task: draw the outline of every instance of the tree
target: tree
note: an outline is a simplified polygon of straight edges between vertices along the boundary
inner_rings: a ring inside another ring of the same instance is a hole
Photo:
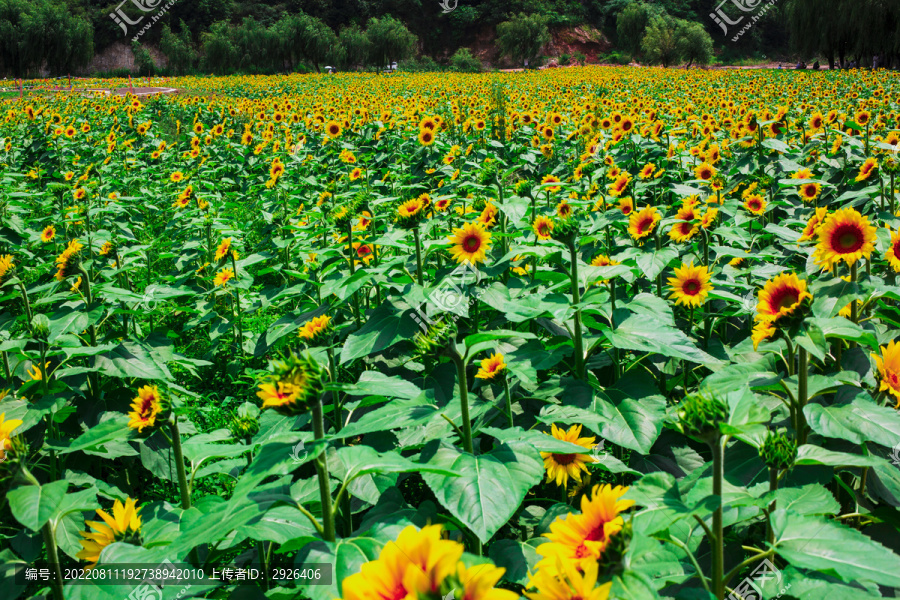
[[[527,59],[532,60],[538,57],[542,47],[550,41],[550,33],[548,27],[549,18],[541,15],[528,15],[520,13],[511,19],[499,24],[497,28],[497,43],[502,55],[509,56],[513,61],[521,62]]]
[[[217,74],[226,74],[232,72],[237,61],[237,50],[232,40],[229,26],[227,22],[222,21],[213,24],[209,32],[204,33],[202,37],[202,45],[205,65],[208,69]]]
[[[472,54],[469,48],[463,47],[456,51],[450,59],[450,66],[453,71],[475,73],[483,71],[481,61]]]
[[[132,51],[134,56],[135,64],[138,70],[138,74],[142,76],[151,76],[155,74],[156,68],[155,62],[146,47],[136,41],[132,41]]]
[[[650,13],[646,4],[641,2],[627,5],[618,15],[616,20],[617,26],[618,45],[630,54],[632,61],[640,51],[642,39],[650,18]]]
[[[338,61],[340,67],[345,70],[359,66],[365,66],[369,63],[371,52],[371,45],[365,32],[356,25],[351,25],[342,29],[338,37],[340,48],[339,60]]]
[[[418,42],[417,37],[413,34],[398,20],[387,14],[382,19],[374,18],[370,19],[365,32],[370,45],[370,56],[375,65],[380,69],[392,63],[406,58],[412,55]]]
[[[675,18],[667,17],[654,17],[647,27],[641,44],[643,53],[651,63],[659,63],[665,68],[679,60],[681,47],[679,36],[680,23]]]
[[[711,36],[702,24],[695,22],[680,21],[679,25],[678,36],[679,54],[682,60],[686,60],[689,66],[694,63],[705,65],[712,61],[713,54],[713,41]]]
[[[71,13],[66,6],[45,0],[0,0],[0,73],[15,76],[25,76],[35,73],[44,66],[53,74],[67,74],[89,63],[93,55],[93,31],[88,21]]]
[[[175,35],[171,30],[167,24],[163,24],[160,42],[160,50],[167,58],[169,67],[175,74],[184,74],[189,72],[193,68],[196,57],[196,53],[193,49],[191,43],[190,31],[184,21],[181,21],[181,30],[179,35]]]
[[[319,19],[302,13],[299,18],[298,36],[296,42],[304,59],[312,63],[317,72],[321,72],[320,66],[334,58],[339,47],[338,37],[331,28]]]

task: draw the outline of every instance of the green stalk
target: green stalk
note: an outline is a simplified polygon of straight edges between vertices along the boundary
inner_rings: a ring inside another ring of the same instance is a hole
[[[509,386],[508,379],[505,373],[503,375],[503,383],[505,396],[505,400],[507,416],[508,423],[510,428],[514,427],[514,422],[511,403],[511,399],[510,390]]]
[[[724,576],[724,549],[722,491],[724,475],[724,443],[721,435],[717,435],[714,441],[709,444],[713,455],[713,495],[718,498],[719,504],[713,515],[712,539],[710,541],[712,549],[712,570],[713,594],[719,600],[724,600],[725,593]]]
[[[20,280],[18,284],[23,300],[27,318],[28,322],[27,326],[30,332],[32,328],[32,323],[33,315],[30,303],[24,283]]]
[[[803,410],[808,400],[808,352],[802,345],[799,349],[799,383],[797,403],[798,446],[806,443],[807,435],[807,427],[805,417]]]
[[[326,541],[335,542],[335,528],[330,483],[324,448],[315,459],[315,465],[318,477],[323,524],[323,536]],[[312,419],[314,430],[314,440],[322,440],[325,435],[323,409],[321,396],[317,394],[311,405]]]
[[[581,308],[576,308],[574,319],[574,329],[573,334],[575,357],[575,369],[576,375],[580,380],[585,378],[584,356],[582,332]],[[580,285],[578,280],[577,255],[574,242],[569,243],[571,266],[572,292],[573,304],[576,305],[580,304]]]
[[[767,533],[766,538],[770,546],[774,545],[775,540],[774,531],[771,522],[771,515],[774,511],[776,507],[776,503],[773,499],[768,508],[767,516]],[[778,488],[778,469],[775,467],[769,467],[769,492],[775,492]]]
[[[464,450],[469,453],[474,455],[474,450],[469,412],[466,367],[464,360],[455,349],[451,349],[450,355],[457,368],[457,373],[460,395],[462,423],[463,440]]]
[[[42,533],[45,547],[47,552],[48,562],[53,571],[54,575],[51,582],[51,587],[54,600],[64,600],[63,578],[59,560],[57,547],[51,522],[49,520],[42,526]]]
[[[191,508],[191,498],[186,476],[184,459],[183,455],[179,429],[177,423],[177,418],[173,413],[169,420],[169,424],[171,436],[171,443],[175,460],[180,493],[181,499],[182,509],[187,510]]]
[[[351,220],[347,220],[347,234],[348,254],[350,266],[350,270],[351,278],[355,273],[355,259],[352,244],[353,235],[352,234],[352,225]],[[354,290],[353,295],[353,305],[355,318],[357,325],[357,329],[361,328],[361,317],[358,293]]]
[[[243,356],[243,334],[240,295],[239,290],[236,285],[234,289],[235,293],[235,313],[237,318],[238,328],[238,351],[240,356]],[[233,250],[230,255],[235,278],[237,281],[238,271]]]
[[[662,273],[660,272],[657,277],[657,295],[661,298],[663,297],[662,286],[663,279],[662,278]],[[658,227],[654,235],[656,246],[656,250],[659,251],[661,250],[661,240],[659,234]]]
[[[413,230],[414,235],[416,259],[417,270],[416,273],[418,285],[424,287],[423,278],[422,253],[419,227],[418,224]]]

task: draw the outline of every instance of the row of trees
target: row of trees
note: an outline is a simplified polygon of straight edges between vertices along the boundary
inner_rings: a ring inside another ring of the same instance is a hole
[[[71,73],[90,62],[94,52],[92,27],[88,20],[75,15],[64,6],[48,0],[0,0],[0,72],[3,76],[22,77],[37,74],[43,67],[56,74]]]
[[[828,0],[826,9],[820,0],[789,0],[786,9],[792,41],[796,49],[808,56],[821,55],[827,58],[832,68],[838,65],[844,65],[852,59],[862,65],[873,65],[873,57],[878,56],[881,66],[896,64],[900,58],[900,3],[896,0]]]
[[[617,16],[617,34],[620,46],[634,58],[641,57],[652,64],[660,64],[665,67],[682,62],[689,66],[693,64],[707,64],[713,58],[713,39],[701,23],[671,16],[661,5],[641,2],[633,2],[625,7]]]

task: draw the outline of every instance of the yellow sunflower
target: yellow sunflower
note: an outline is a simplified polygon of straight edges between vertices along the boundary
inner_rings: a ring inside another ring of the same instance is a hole
[[[475,263],[484,262],[487,250],[491,247],[491,233],[487,232],[480,224],[466,223],[463,227],[454,229],[453,235],[447,237],[451,245],[450,253],[458,263],[466,262]]]
[[[553,228],[553,221],[548,217],[544,216],[540,216],[533,222],[533,229],[535,233],[540,240],[547,240],[551,239],[551,235]]]
[[[819,228],[824,220],[826,219],[828,212],[827,208],[821,207],[816,209],[815,213],[810,218],[801,236],[798,240],[798,243],[811,240],[817,235]]]
[[[647,207],[639,212],[633,213],[629,216],[628,232],[634,240],[640,240],[652,234],[657,224],[662,218],[656,207]]]
[[[710,282],[710,274],[706,266],[694,266],[693,261],[689,264],[684,264],[679,268],[675,268],[675,277],[667,279],[672,293],[669,297],[675,299],[677,305],[683,305],[691,307],[699,307],[704,303],[709,293],[714,288]]]
[[[489,357],[482,360],[480,364],[480,367],[475,377],[480,379],[491,380],[502,373],[506,368],[503,355],[498,353],[494,353]]]
[[[525,596],[531,600],[608,600],[612,582],[608,582],[599,586],[597,584],[599,565],[596,561],[586,565],[583,573],[576,568],[573,563],[558,559],[554,570],[540,569],[530,578],[528,588],[535,588],[535,592],[524,592]]]
[[[146,427],[153,427],[156,423],[157,417],[163,408],[159,392],[157,386],[146,385],[138,389],[138,395],[133,401],[131,405],[132,410],[129,414],[130,419],[127,426],[132,429],[136,429],[140,433]]]
[[[876,228],[869,223],[868,218],[862,215],[853,208],[845,208],[832,213],[822,224],[818,230],[818,244],[813,255],[815,263],[827,271],[832,271],[835,264],[842,261],[852,265],[862,258],[868,259],[873,252],[876,239]]]
[[[317,337],[328,329],[331,317],[324,315],[312,318],[301,326],[298,333],[299,337],[305,340],[310,341],[315,340]]]
[[[890,246],[886,252],[885,257],[890,265],[894,270],[896,272],[900,272],[900,229],[896,232],[891,232],[891,239]]]
[[[218,271],[214,279],[214,286],[225,286],[228,281],[232,280],[235,276],[234,271],[230,268],[225,268]]]
[[[541,456],[544,462],[548,482],[555,481],[557,486],[566,487],[570,477],[580,482],[582,472],[588,472],[585,464],[594,462],[593,457],[588,454],[562,454],[541,452]],[[580,437],[582,425],[573,425],[566,431],[553,424],[551,428],[551,434],[554,438],[572,443],[590,450],[594,447],[596,437]]]
[[[53,225],[49,225],[42,230],[41,237],[41,241],[45,243],[52,241],[56,235],[56,230]]]
[[[11,446],[11,439],[13,430],[22,425],[23,421],[18,419],[5,420],[5,413],[0,413],[0,461],[6,460],[6,452]],[[0,393],[0,399],[6,395],[5,390]]]
[[[87,569],[91,569],[97,565],[102,550],[107,546],[115,542],[123,541],[140,544],[139,536],[142,523],[139,513],[140,509],[136,507],[136,500],[127,497],[124,506],[120,500],[115,500],[112,516],[100,508],[95,512],[104,522],[85,521],[86,525],[90,526],[94,531],[79,532],[84,539],[79,541],[83,549],[76,554],[77,558],[89,562]]]
[[[878,161],[874,158],[869,158],[861,165],[859,173],[855,180],[855,181],[859,182],[867,180],[878,167]]]
[[[551,533],[543,535],[551,541],[540,545],[535,549],[542,558],[536,565],[537,569],[547,571],[551,574],[556,574],[557,560],[561,560],[564,564],[570,564],[580,571],[586,572],[588,567],[600,558],[613,537],[621,531],[624,525],[624,519],[620,514],[634,505],[634,501],[620,499],[628,491],[627,487],[618,486],[614,488],[607,484],[594,486],[590,497],[586,494],[581,498],[581,513],[572,513],[563,518],[559,517],[550,526]]]
[[[812,295],[807,290],[807,282],[798,278],[795,273],[782,273],[766,283],[758,295],[757,320],[773,323],[783,317],[792,315],[802,304],[806,299],[812,299]]]
[[[900,344],[896,344],[894,340],[891,340],[888,346],[880,346],[881,356],[872,353],[880,378],[880,386],[879,390],[886,392],[895,398],[897,408],[900,407]]]
[[[231,245],[232,238],[229,237],[222,240],[218,246],[215,255],[215,260],[220,260],[228,256]]]

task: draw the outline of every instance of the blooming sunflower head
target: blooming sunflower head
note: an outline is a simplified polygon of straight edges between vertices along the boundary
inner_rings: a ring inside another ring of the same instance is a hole
[[[324,340],[329,336],[331,329],[331,317],[325,315],[321,315],[311,319],[302,325],[298,332],[299,337],[309,344],[317,343]]]
[[[629,216],[629,220],[628,231],[632,238],[637,241],[644,239],[652,234],[657,224],[662,218],[658,210],[654,207],[647,207],[638,212],[632,212]]]
[[[55,238],[56,234],[56,229],[53,225],[49,225],[43,229],[41,235],[41,242],[47,243],[51,241]]]
[[[12,255],[8,254],[4,255],[0,255],[0,283],[2,283],[12,275],[15,267],[15,264]]]
[[[502,374],[505,370],[507,366],[505,362],[502,354],[494,353],[489,357],[482,360],[480,364],[480,367],[475,377],[484,380],[492,380]]]
[[[66,249],[57,257],[56,262],[57,269],[56,278],[58,281],[62,281],[68,277],[72,276],[80,267],[80,252],[84,246],[76,239],[69,242]]]
[[[5,413],[0,413],[0,461],[6,460],[6,454],[13,446],[13,431],[24,422],[18,419],[5,419]],[[7,391],[0,391],[0,399],[6,395]]]
[[[758,295],[757,314],[756,320],[773,323],[798,313],[806,301],[811,300],[812,296],[807,290],[807,282],[798,278],[795,273],[782,273],[766,283]]]
[[[323,368],[309,355],[298,356],[291,353],[287,358],[271,361],[271,373],[260,383],[257,395],[262,401],[262,409],[270,408],[285,416],[295,416],[305,412],[311,403],[322,390]]]
[[[852,265],[862,258],[868,259],[873,252],[876,239],[876,228],[868,222],[868,218],[862,215],[853,208],[844,208],[829,215],[818,229],[818,244],[813,255],[815,263],[827,271],[832,271],[836,263],[843,262]]]
[[[557,439],[585,448],[586,453],[557,453],[541,452],[548,482],[555,482],[557,486],[566,487],[570,478],[580,482],[582,474],[588,472],[586,464],[596,462],[589,452],[594,448],[596,439],[594,436],[586,437],[581,437],[582,425],[573,425],[567,430],[552,424],[550,435]]]
[[[694,266],[693,261],[689,264],[684,264],[679,268],[675,268],[675,277],[668,280],[672,298],[676,300],[676,304],[691,307],[699,307],[704,303],[709,293],[714,288],[710,282],[710,274],[706,266]]]
[[[418,197],[409,199],[401,203],[396,210],[396,219],[397,224],[406,229],[415,229],[424,220],[427,215],[427,210],[430,204],[430,196],[423,194]]]
[[[491,233],[486,231],[480,223],[466,223],[463,227],[454,229],[453,234],[447,237],[450,244],[450,252],[453,258],[459,263],[467,262],[473,264],[485,261],[487,252],[491,245]]]
[[[880,391],[886,392],[894,399],[897,407],[900,407],[900,345],[893,340],[886,346],[880,346],[880,355],[872,354],[879,375],[880,383]]]
[[[140,534],[142,522],[135,499],[127,498],[124,504],[119,500],[115,500],[112,516],[100,508],[96,512],[103,522],[95,521],[84,521],[93,531],[78,532],[84,539],[79,541],[83,549],[76,554],[77,558],[89,562],[88,569],[95,567],[99,561],[102,550],[107,546],[116,542],[123,542],[137,545],[141,544]]]
[[[170,408],[168,403],[160,393],[157,386],[146,385],[140,388],[131,405],[132,411],[128,413],[129,418],[128,427],[135,430],[140,434],[148,434],[164,421]]]
[[[547,240],[551,239],[554,223],[548,216],[538,216],[535,220],[532,228],[539,240]]]

